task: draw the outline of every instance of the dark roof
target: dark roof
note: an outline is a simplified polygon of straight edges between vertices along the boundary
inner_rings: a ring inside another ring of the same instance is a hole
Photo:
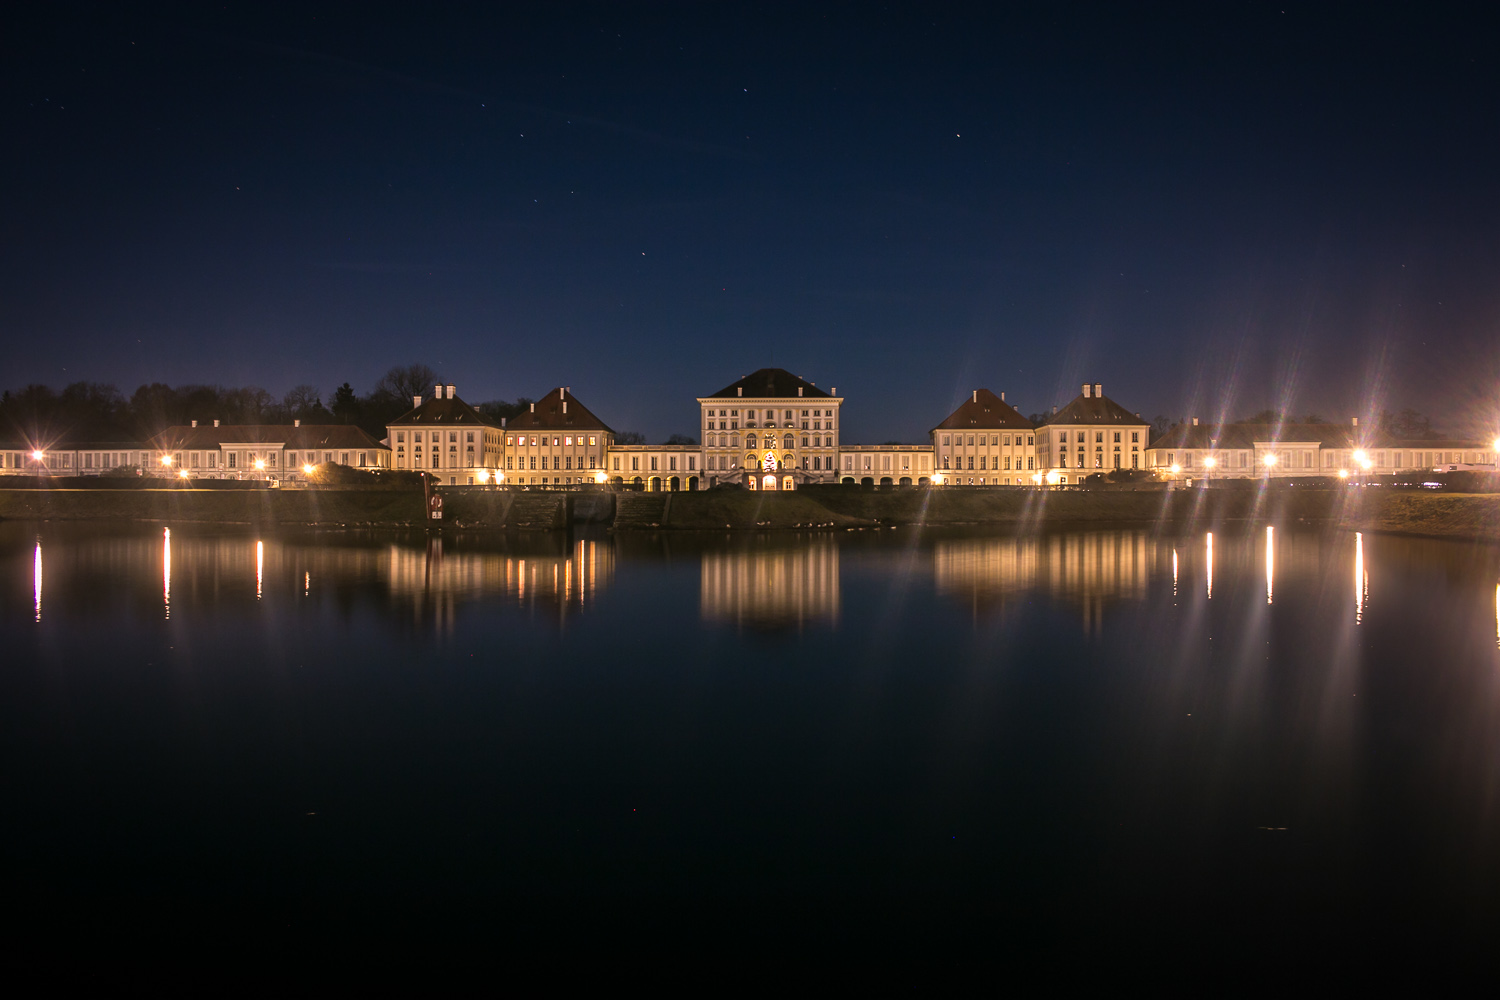
[[[471,426],[475,425],[498,426],[456,395],[451,398],[425,397],[422,404],[390,422],[388,426],[430,425],[435,426]]]
[[[1219,449],[1253,449],[1255,442],[1300,443],[1317,442],[1321,447],[1345,449],[1361,448],[1444,449],[1487,450],[1490,446],[1481,441],[1449,439],[1404,439],[1347,424],[1309,423],[1234,423],[1225,425],[1202,424],[1180,424],[1173,427],[1151,443],[1150,448]]]
[[[1034,424],[1023,416],[1012,406],[987,389],[979,389],[933,430],[994,428],[1009,429],[1034,429]]]
[[[157,450],[202,450],[218,448],[225,444],[252,444],[275,445],[291,449],[334,448],[365,449],[387,449],[385,445],[358,427],[350,425],[200,425],[196,427],[185,425],[173,426],[151,437],[144,446]]]
[[[553,390],[534,403],[530,409],[507,421],[506,429],[583,430],[597,430],[614,433],[608,426],[564,388],[560,387]]]
[[[759,398],[832,398],[829,393],[811,383],[780,368],[763,368],[704,398],[752,397]]]
[[[1044,417],[1042,424],[1089,425],[1127,425],[1146,426],[1148,422],[1106,396],[1084,396],[1080,394],[1054,414]]]

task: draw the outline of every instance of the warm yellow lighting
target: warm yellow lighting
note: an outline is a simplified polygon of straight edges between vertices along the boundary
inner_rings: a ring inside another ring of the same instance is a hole
[[[1350,475],[1349,470],[1345,469],[1338,469],[1338,476],[1343,479],[1347,479]]]
[[[1207,456],[1204,461],[1205,467],[1211,469],[1217,466],[1217,462],[1216,458],[1212,456]]]
[[[179,470],[178,477],[185,480],[189,478],[189,474],[187,470]]]
[[[316,468],[311,464],[304,464],[301,469],[305,475],[312,475]]]
[[[170,466],[173,461],[172,456],[168,455],[163,455],[160,460],[160,464],[164,466]]]
[[[44,458],[44,452],[40,450],[33,450],[31,457],[34,461],[41,462]],[[1496,443],[1500,446],[1500,441]],[[1500,448],[1496,449],[1500,451]]]
[[[258,470],[263,470],[265,467],[265,461],[261,459],[257,459],[254,463],[254,467]]]
[[[1046,483],[1049,485],[1057,485],[1060,480],[1060,473],[1056,470],[1049,470],[1045,476]]]
[[[1493,442],[1493,448],[1496,452],[1500,452],[1500,437],[1497,437]]]
[[[1369,458],[1360,458],[1360,464],[1363,469],[1368,470],[1372,467],[1373,463]]]
[[[1363,463],[1366,458],[1366,452],[1362,449],[1353,451],[1353,458],[1356,463]]]
[[[932,482],[936,485],[943,485],[945,478],[941,473],[935,473],[932,478]]]
[[[607,480],[606,472],[600,471],[595,474],[595,479],[596,483],[603,485]],[[499,477],[499,473],[497,473],[497,481]]]
[[[483,484],[487,482],[489,477],[489,472],[485,469],[482,468],[477,470],[476,477],[479,483]]]
[[[1266,453],[1263,458],[1263,461],[1266,466],[1275,466],[1278,460],[1275,453]]]
[[[1042,474],[1038,472],[1031,477],[1034,483],[1038,485],[1042,483],[1043,478]]]
[[[1170,466],[1169,471],[1174,475],[1178,474],[1181,470],[1181,466],[1175,463]]]

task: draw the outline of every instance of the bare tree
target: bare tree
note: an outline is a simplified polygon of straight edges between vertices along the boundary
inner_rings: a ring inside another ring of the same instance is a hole
[[[436,374],[430,367],[417,363],[392,367],[377,383],[371,396],[385,396],[400,400],[409,400],[430,390],[436,383]]]

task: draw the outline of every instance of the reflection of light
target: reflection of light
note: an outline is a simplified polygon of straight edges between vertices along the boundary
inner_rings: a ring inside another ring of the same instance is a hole
[[[1354,576],[1356,595],[1356,624],[1362,624],[1363,610],[1366,593],[1366,581],[1362,541],[1362,533],[1357,532],[1355,557]]]
[[[1206,559],[1207,571],[1206,575],[1207,585],[1207,598],[1212,599],[1213,571],[1213,535],[1208,531],[1206,539]]]
[[[1266,589],[1267,603],[1271,605],[1273,597],[1274,557],[1274,527],[1268,526],[1266,530]]]
[[[258,540],[256,544],[256,594],[258,601],[262,595],[263,565],[263,561],[264,551],[263,542]]]
[[[1174,546],[1172,553],[1172,567],[1173,593],[1174,599],[1177,595],[1178,581],[1178,553]]]
[[[1496,591],[1496,613],[1497,635],[1497,645],[1500,645],[1500,584],[1497,584]],[[1500,445],[1500,439],[1497,439],[1497,447]],[[1500,451],[1500,446],[1496,449]]]
[[[310,590],[310,572],[305,571],[304,578],[304,596],[307,596]]]
[[[744,552],[705,552],[700,559],[700,612],[703,620],[767,626],[800,625],[815,621],[837,622],[841,602],[839,549],[830,539],[819,539],[802,548]]]
[[[39,537],[35,546],[34,560],[34,591],[35,621],[40,622],[41,618],[41,606],[43,573],[41,544]]]
[[[163,583],[164,605],[164,617],[170,619],[171,552],[171,537],[170,528],[164,528],[163,557]]]

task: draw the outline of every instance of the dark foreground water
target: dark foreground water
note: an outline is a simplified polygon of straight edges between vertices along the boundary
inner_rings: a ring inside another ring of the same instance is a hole
[[[332,957],[352,947],[453,948],[455,954],[726,954],[746,962],[784,955],[865,952],[941,963],[979,959],[1066,977],[1101,961],[1162,970],[1220,958],[1244,972],[1290,956],[1331,959],[1376,945],[1447,964],[1500,929],[1500,554],[1465,544],[1254,527],[1183,538],[1138,530],[1015,536],[902,531],[770,536],[514,539],[363,532],[253,537],[194,528],[0,524],[0,719],[4,890],[37,939],[130,948]]]

